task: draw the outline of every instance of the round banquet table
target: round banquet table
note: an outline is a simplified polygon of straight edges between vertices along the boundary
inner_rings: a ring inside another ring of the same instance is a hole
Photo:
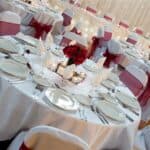
[[[36,84],[30,80],[26,80],[25,82],[15,83],[10,83],[3,73],[1,71],[0,86],[0,118],[1,122],[0,127],[0,141],[8,140],[15,136],[19,132],[32,128],[32,127],[45,124],[51,126],[64,130],[80,137],[88,143],[91,150],[110,149],[132,150],[134,142],[134,138],[140,121],[141,115],[141,110],[139,110],[139,116],[138,116],[131,112],[127,110],[124,111],[134,119],[134,121],[129,121],[128,119],[123,123],[121,124],[117,122],[106,124],[100,121],[96,114],[92,112],[89,108],[85,106],[81,106],[79,111],[73,113],[71,112],[63,111],[57,108],[47,101],[45,97],[45,90],[39,94],[36,90]],[[50,74],[52,72],[46,72]]]

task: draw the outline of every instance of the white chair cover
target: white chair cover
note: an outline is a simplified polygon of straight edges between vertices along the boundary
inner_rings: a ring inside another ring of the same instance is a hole
[[[122,51],[120,43],[116,40],[113,39],[109,41],[108,44],[108,51],[112,54],[120,54],[124,52]]]
[[[9,147],[8,150],[19,150],[18,147],[18,145],[24,144],[27,148],[34,150],[51,150],[49,149],[56,150],[88,150],[88,145],[82,140],[78,137],[64,131],[53,127],[45,126],[38,126],[29,130],[28,132],[19,134],[18,136],[12,143]],[[24,135],[24,139],[23,137]],[[22,143],[21,141],[22,139]]]

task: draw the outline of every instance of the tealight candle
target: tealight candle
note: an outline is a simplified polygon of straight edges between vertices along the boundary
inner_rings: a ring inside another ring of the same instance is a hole
[[[74,83],[78,83],[82,81],[83,80],[79,77],[76,77],[76,76],[72,78],[72,82]]]
[[[80,75],[81,78],[85,78],[86,74],[85,76],[85,73],[81,72]]]
[[[57,70],[57,73],[63,76],[64,72],[64,67],[60,66],[59,67]]]

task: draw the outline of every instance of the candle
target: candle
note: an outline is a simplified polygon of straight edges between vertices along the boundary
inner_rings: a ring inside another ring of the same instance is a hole
[[[82,81],[82,78],[74,76],[72,79],[73,84],[74,83],[78,83]]]
[[[63,76],[64,72],[64,67],[60,66],[59,67],[57,70],[57,73]]]
[[[81,71],[80,76],[81,78],[85,78],[86,74],[82,72]]]

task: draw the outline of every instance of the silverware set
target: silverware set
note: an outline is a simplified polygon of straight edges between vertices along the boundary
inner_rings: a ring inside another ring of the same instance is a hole
[[[103,124],[109,124],[109,122],[103,114],[96,108],[92,105],[90,107],[93,113],[94,112],[95,113]]]

